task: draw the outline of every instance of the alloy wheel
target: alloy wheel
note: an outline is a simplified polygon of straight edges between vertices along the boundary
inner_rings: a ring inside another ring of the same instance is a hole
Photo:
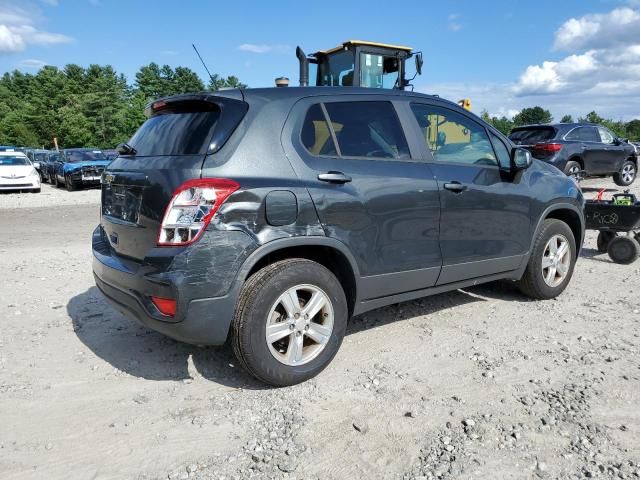
[[[326,293],[316,286],[307,284],[301,284],[288,289],[276,300],[269,313],[266,324],[265,337],[271,353],[279,362],[289,366],[297,366],[306,364],[318,356],[325,348],[331,337],[334,321],[334,311],[331,301]]]
[[[630,163],[628,163],[622,168],[621,175],[622,179],[626,184],[630,184],[634,179],[636,175],[636,171],[634,165]]]
[[[571,264],[571,254],[569,242],[565,236],[558,234],[550,238],[545,247],[542,258],[542,272],[543,278],[546,284],[551,287],[556,287],[562,283],[569,272]]]

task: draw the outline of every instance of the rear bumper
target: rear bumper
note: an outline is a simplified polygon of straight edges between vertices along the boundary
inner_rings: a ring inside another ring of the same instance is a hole
[[[226,341],[236,302],[238,291],[233,282],[237,274],[237,269],[222,269],[224,277],[210,274],[211,282],[205,285],[201,282],[194,282],[192,276],[181,267],[188,261],[194,262],[194,252],[190,252],[188,248],[164,249],[166,256],[160,259],[156,257],[139,262],[128,260],[116,255],[104,238],[100,226],[93,232],[93,271],[96,285],[114,308],[143,325],[177,340],[192,344],[207,345],[220,345]],[[160,313],[150,299],[151,296],[175,299],[178,303],[175,317],[166,316]],[[238,235],[248,238],[245,234],[238,232],[226,232],[228,236]],[[205,292],[213,292],[218,296],[208,297]],[[198,249],[198,254],[202,255],[202,249]],[[224,279],[224,286],[220,283]]]

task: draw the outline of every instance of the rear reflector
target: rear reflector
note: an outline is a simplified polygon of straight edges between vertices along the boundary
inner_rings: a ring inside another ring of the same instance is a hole
[[[156,307],[163,315],[168,316],[174,317],[176,312],[176,300],[157,297],[152,296],[151,299],[152,302]]]
[[[562,149],[563,145],[558,143],[539,143],[534,145],[533,149],[534,153],[548,156],[558,152]]]
[[[190,180],[184,183],[176,190],[167,208],[161,225],[157,242],[159,246],[172,246],[187,245],[195,241],[200,237],[223,202],[235,191],[239,188],[239,184],[234,181],[226,179],[206,178]]]

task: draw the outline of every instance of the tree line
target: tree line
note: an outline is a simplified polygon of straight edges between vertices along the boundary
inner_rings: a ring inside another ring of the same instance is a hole
[[[525,125],[551,123],[554,119],[551,112],[539,106],[529,108],[525,108],[522,110],[511,119],[504,116],[499,118],[496,116],[490,116],[486,110],[481,113],[481,117],[487,122],[506,135],[515,127]],[[628,122],[619,121],[603,118],[594,111],[592,111],[583,117],[578,117],[577,122],[586,122],[599,124],[605,126],[621,138],[626,138],[633,141],[640,141],[640,119],[635,119]],[[566,123],[571,123],[575,121],[571,115],[564,115],[559,122]]]
[[[87,68],[74,64],[70,64],[61,69],[53,66],[45,66],[35,74],[27,74],[17,71],[5,73],[0,80],[0,144],[52,148],[55,136],[61,148],[86,146],[102,148],[113,148],[119,143],[127,141],[144,120],[144,107],[149,101],[162,96],[206,90],[213,91],[223,88],[247,88],[236,76],[222,77],[214,74],[206,85],[195,72],[188,68],[150,63],[140,68],[136,74],[134,84],[129,84],[125,76],[116,72],[112,66],[91,65]]]

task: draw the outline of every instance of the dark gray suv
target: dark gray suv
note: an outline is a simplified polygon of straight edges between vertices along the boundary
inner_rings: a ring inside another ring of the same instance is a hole
[[[306,88],[234,90],[172,97],[154,102],[147,110],[148,119],[102,175],[102,219],[93,234],[93,268],[97,286],[115,307],[146,326],[188,343],[218,345],[229,339],[241,364],[258,379],[273,385],[291,385],[315,376],[332,360],[341,343],[350,317],[383,306],[499,279],[515,280],[526,295],[542,300],[558,296],[569,283],[584,235],[583,197],[573,180],[551,166],[531,159],[529,152],[518,147],[473,114],[441,98],[408,92],[334,87]]]
[[[515,144],[529,149],[535,157],[552,164],[569,175],[576,176],[581,172],[589,176],[612,176],[615,183],[620,186],[630,186],[636,178],[638,169],[638,162],[636,148],[626,140],[619,138],[605,127],[596,124],[582,123],[564,123],[558,124],[532,125],[519,127],[512,130],[509,137]]]

